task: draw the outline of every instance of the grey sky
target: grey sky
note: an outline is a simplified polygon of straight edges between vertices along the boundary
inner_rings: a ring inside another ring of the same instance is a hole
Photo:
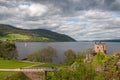
[[[106,39],[120,39],[120,0],[0,0],[0,23],[3,24],[8,24],[12,25],[16,27],[28,29],[35,29],[39,28],[46,29],[61,33],[68,35],[72,37],[77,40],[87,40]]]

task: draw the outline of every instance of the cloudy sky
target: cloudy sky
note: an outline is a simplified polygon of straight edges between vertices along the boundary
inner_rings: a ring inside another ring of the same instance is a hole
[[[35,29],[39,28],[51,30],[56,32],[68,35],[75,39],[79,41],[82,40],[91,40],[114,39],[120,39],[120,0],[0,0],[0,23],[3,24],[9,24],[15,26],[19,28],[30,29]]]

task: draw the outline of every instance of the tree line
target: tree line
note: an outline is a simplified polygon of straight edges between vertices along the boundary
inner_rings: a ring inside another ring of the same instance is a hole
[[[48,46],[47,48],[43,48],[42,50],[39,50],[30,54],[27,56],[28,60],[32,61],[36,62],[34,61],[39,62],[53,62],[53,58],[56,57],[57,57],[57,53],[55,49],[52,47]]]
[[[27,58],[29,61],[40,62],[53,62],[53,58],[57,58],[58,57],[58,53],[57,53],[56,49],[50,46],[47,47],[37,51],[30,54],[28,54]],[[71,49],[69,49],[65,51],[64,54],[64,59],[66,64],[71,64],[75,61],[76,57],[76,53]]]

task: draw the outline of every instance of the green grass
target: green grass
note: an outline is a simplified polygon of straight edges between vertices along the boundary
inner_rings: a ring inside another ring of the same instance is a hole
[[[37,64],[36,63],[24,62],[19,61],[15,60],[7,60],[0,58],[0,69],[7,69],[7,68],[9,69],[20,68],[32,66]],[[25,76],[22,72],[0,72],[0,80],[31,80]]]
[[[7,34],[6,36],[2,36],[1,35],[0,40],[26,40],[30,39],[30,37],[26,35],[16,34]]]
[[[0,40],[16,40],[21,41],[19,40],[24,41],[55,41],[51,39],[46,37],[41,37],[37,36],[39,37],[34,36],[32,37],[28,35],[17,34],[13,33],[15,34],[9,34],[2,36],[0,36]]]
[[[0,80],[31,80],[25,76],[22,72],[0,72]]]
[[[17,68],[21,68],[34,65],[37,63],[35,63],[23,62],[15,60],[5,60],[1,58],[0,59],[0,69],[9,68],[10,69]]]
[[[33,68],[37,68],[35,67],[40,68],[57,68],[67,66],[63,64],[51,63],[43,63],[35,62],[37,63],[27,62],[23,62],[15,60],[7,60],[0,58],[0,69],[5,69],[9,68],[7,69],[21,68],[32,66]],[[21,72],[0,72],[0,80],[29,80],[29,78],[28,78]],[[49,73],[49,75],[51,74],[53,73]]]
[[[0,79],[3,79],[8,76],[14,73],[12,72],[0,72]]]
[[[63,64],[53,63],[42,63],[34,67],[45,68],[54,68],[65,67],[67,65]]]

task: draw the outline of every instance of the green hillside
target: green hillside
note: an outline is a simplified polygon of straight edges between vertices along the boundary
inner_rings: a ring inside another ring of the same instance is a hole
[[[33,30],[22,29],[16,28],[12,26],[3,24],[0,24],[0,40],[8,40],[23,41],[36,41],[45,42],[49,41],[47,42],[54,41],[52,42],[57,41],[64,41],[62,42],[69,41],[76,41],[74,39],[66,35],[57,33],[55,32],[49,31],[51,30],[39,29],[31,29]]]

